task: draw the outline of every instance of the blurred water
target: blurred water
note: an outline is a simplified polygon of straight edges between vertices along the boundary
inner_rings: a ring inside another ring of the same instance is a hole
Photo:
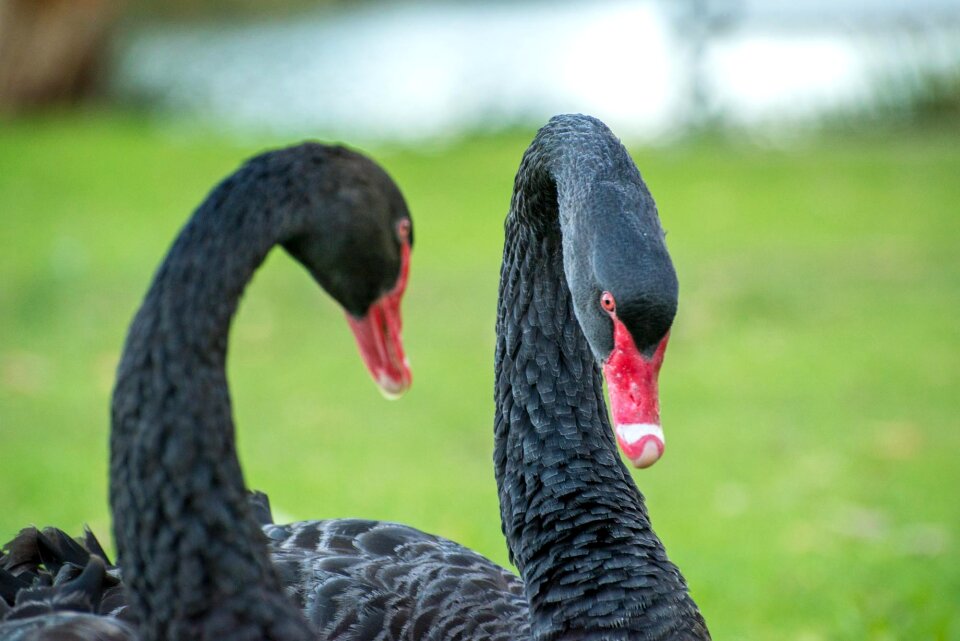
[[[418,139],[541,123],[553,113],[579,111],[600,116],[624,136],[649,139],[668,136],[703,120],[717,119],[749,127],[776,128],[808,122],[828,113],[859,108],[877,99],[878,86],[895,78],[948,67],[960,61],[957,0],[813,1],[807,4],[754,0],[718,4],[706,20],[678,9],[684,4],[652,1],[588,0],[567,2],[366,4],[350,11],[316,13],[291,20],[255,24],[149,28],[133,33],[118,59],[116,92],[238,129],[270,129],[298,135],[348,136],[354,139]]]

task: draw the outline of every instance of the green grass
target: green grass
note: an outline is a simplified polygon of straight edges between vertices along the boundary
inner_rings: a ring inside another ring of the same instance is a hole
[[[655,468],[635,474],[660,535],[684,572],[717,639],[960,639],[960,432],[957,384],[960,380],[960,152],[955,131],[811,141],[788,151],[712,142],[636,151],[636,158],[658,202],[681,281],[681,307],[661,381],[668,454]],[[367,377],[339,311],[281,251],[274,254],[248,291],[233,332],[229,368],[243,462],[250,485],[269,491],[276,507],[291,519],[354,515],[399,520],[461,541],[505,563],[491,463],[493,323],[502,229],[514,172],[532,131],[425,151],[372,150],[403,188],[415,218],[417,244],[405,315],[405,336],[416,385],[399,403],[384,403]],[[238,144],[202,134],[171,131],[113,113],[7,123],[0,130],[0,537],[8,538],[28,522],[77,530],[87,521],[102,536],[110,534],[106,490],[108,395],[126,325],[172,236],[210,187],[252,152],[289,141]]]

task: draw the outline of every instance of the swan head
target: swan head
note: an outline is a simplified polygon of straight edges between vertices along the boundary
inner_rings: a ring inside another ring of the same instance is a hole
[[[606,380],[615,434],[619,447],[635,467],[645,468],[656,462],[664,452],[665,439],[660,420],[658,378],[678,300],[678,281],[667,249],[654,202],[630,157],[624,149],[578,197],[560,201],[565,273],[572,295],[576,316]]]
[[[285,249],[304,266],[329,295],[340,304],[356,340],[362,360],[383,395],[389,398],[397,398],[411,386],[412,376],[402,343],[401,301],[407,286],[413,241],[412,219],[400,190],[384,170],[371,160],[349,149],[315,144],[316,152],[309,165],[305,163],[298,173],[299,179],[309,181],[309,197],[296,208],[294,231],[284,243]]]

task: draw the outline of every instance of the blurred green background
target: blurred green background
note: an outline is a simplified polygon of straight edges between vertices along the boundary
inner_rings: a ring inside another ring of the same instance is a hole
[[[635,474],[660,537],[684,573],[716,639],[960,639],[960,480],[957,384],[960,380],[960,122],[949,108],[857,129],[845,117],[782,144],[758,144],[718,127],[655,144],[631,144],[631,150],[657,201],[681,282],[680,309],[661,379],[663,418],[670,446],[660,464]],[[231,338],[229,371],[242,460],[249,485],[267,491],[284,519],[357,516],[397,520],[459,541],[506,564],[491,462],[493,326],[503,222],[517,165],[536,128],[530,124],[494,134],[472,133],[442,144],[368,143],[364,147],[401,185],[414,216],[416,237],[411,284],[404,302],[405,340],[414,371],[414,387],[400,402],[384,402],[368,378],[339,310],[281,250],[273,253],[244,298]],[[106,488],[109,395],[124,332],[159,261],[185,219],[215,183],[255,152],[297,141],[285,133],[235,135],[183,116],[158,118],[102,98],[91,106],[26,111],[0,121],[0,534],[5,541],[27,524],[55,525],[77,533],[84,523],[109,540]]]

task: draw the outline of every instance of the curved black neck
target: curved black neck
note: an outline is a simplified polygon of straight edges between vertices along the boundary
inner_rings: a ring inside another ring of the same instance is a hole
[[[186,225],[161,266],[129,332],[114,391],[111,442],[111,502],[119,559],[145,639],[225,639],[241,633],[263,639],[306,639],[311,637],[296,607],[283,595],[260,531],[248,510],[244,483],[236,452],[225,366],[228,327],[246,285],[273,245],[283,238],[290,218],[266,201],[269,190],[258,190],[250,178],[236,175],[217,188]]]
[[[602,378],[576,317],[564,272],[560,217],[574,198],[589,197],[589,179],[604,171],[603,146],[619,142],[598,132],[576,132],[584,144],[573,145],[563,130],[554,137],[541,131],[522,162],[508,219],[498,307],[496,362],[495,462],[503,526],[512,559],[522,574],[530,606],[531,625],[535,639],[638,639],[709,638],[679,570],[667,558],[663,546],[651,528],[642,497],[618,455],[603,397]],[[600,162],[581,152],[599,149]]]

